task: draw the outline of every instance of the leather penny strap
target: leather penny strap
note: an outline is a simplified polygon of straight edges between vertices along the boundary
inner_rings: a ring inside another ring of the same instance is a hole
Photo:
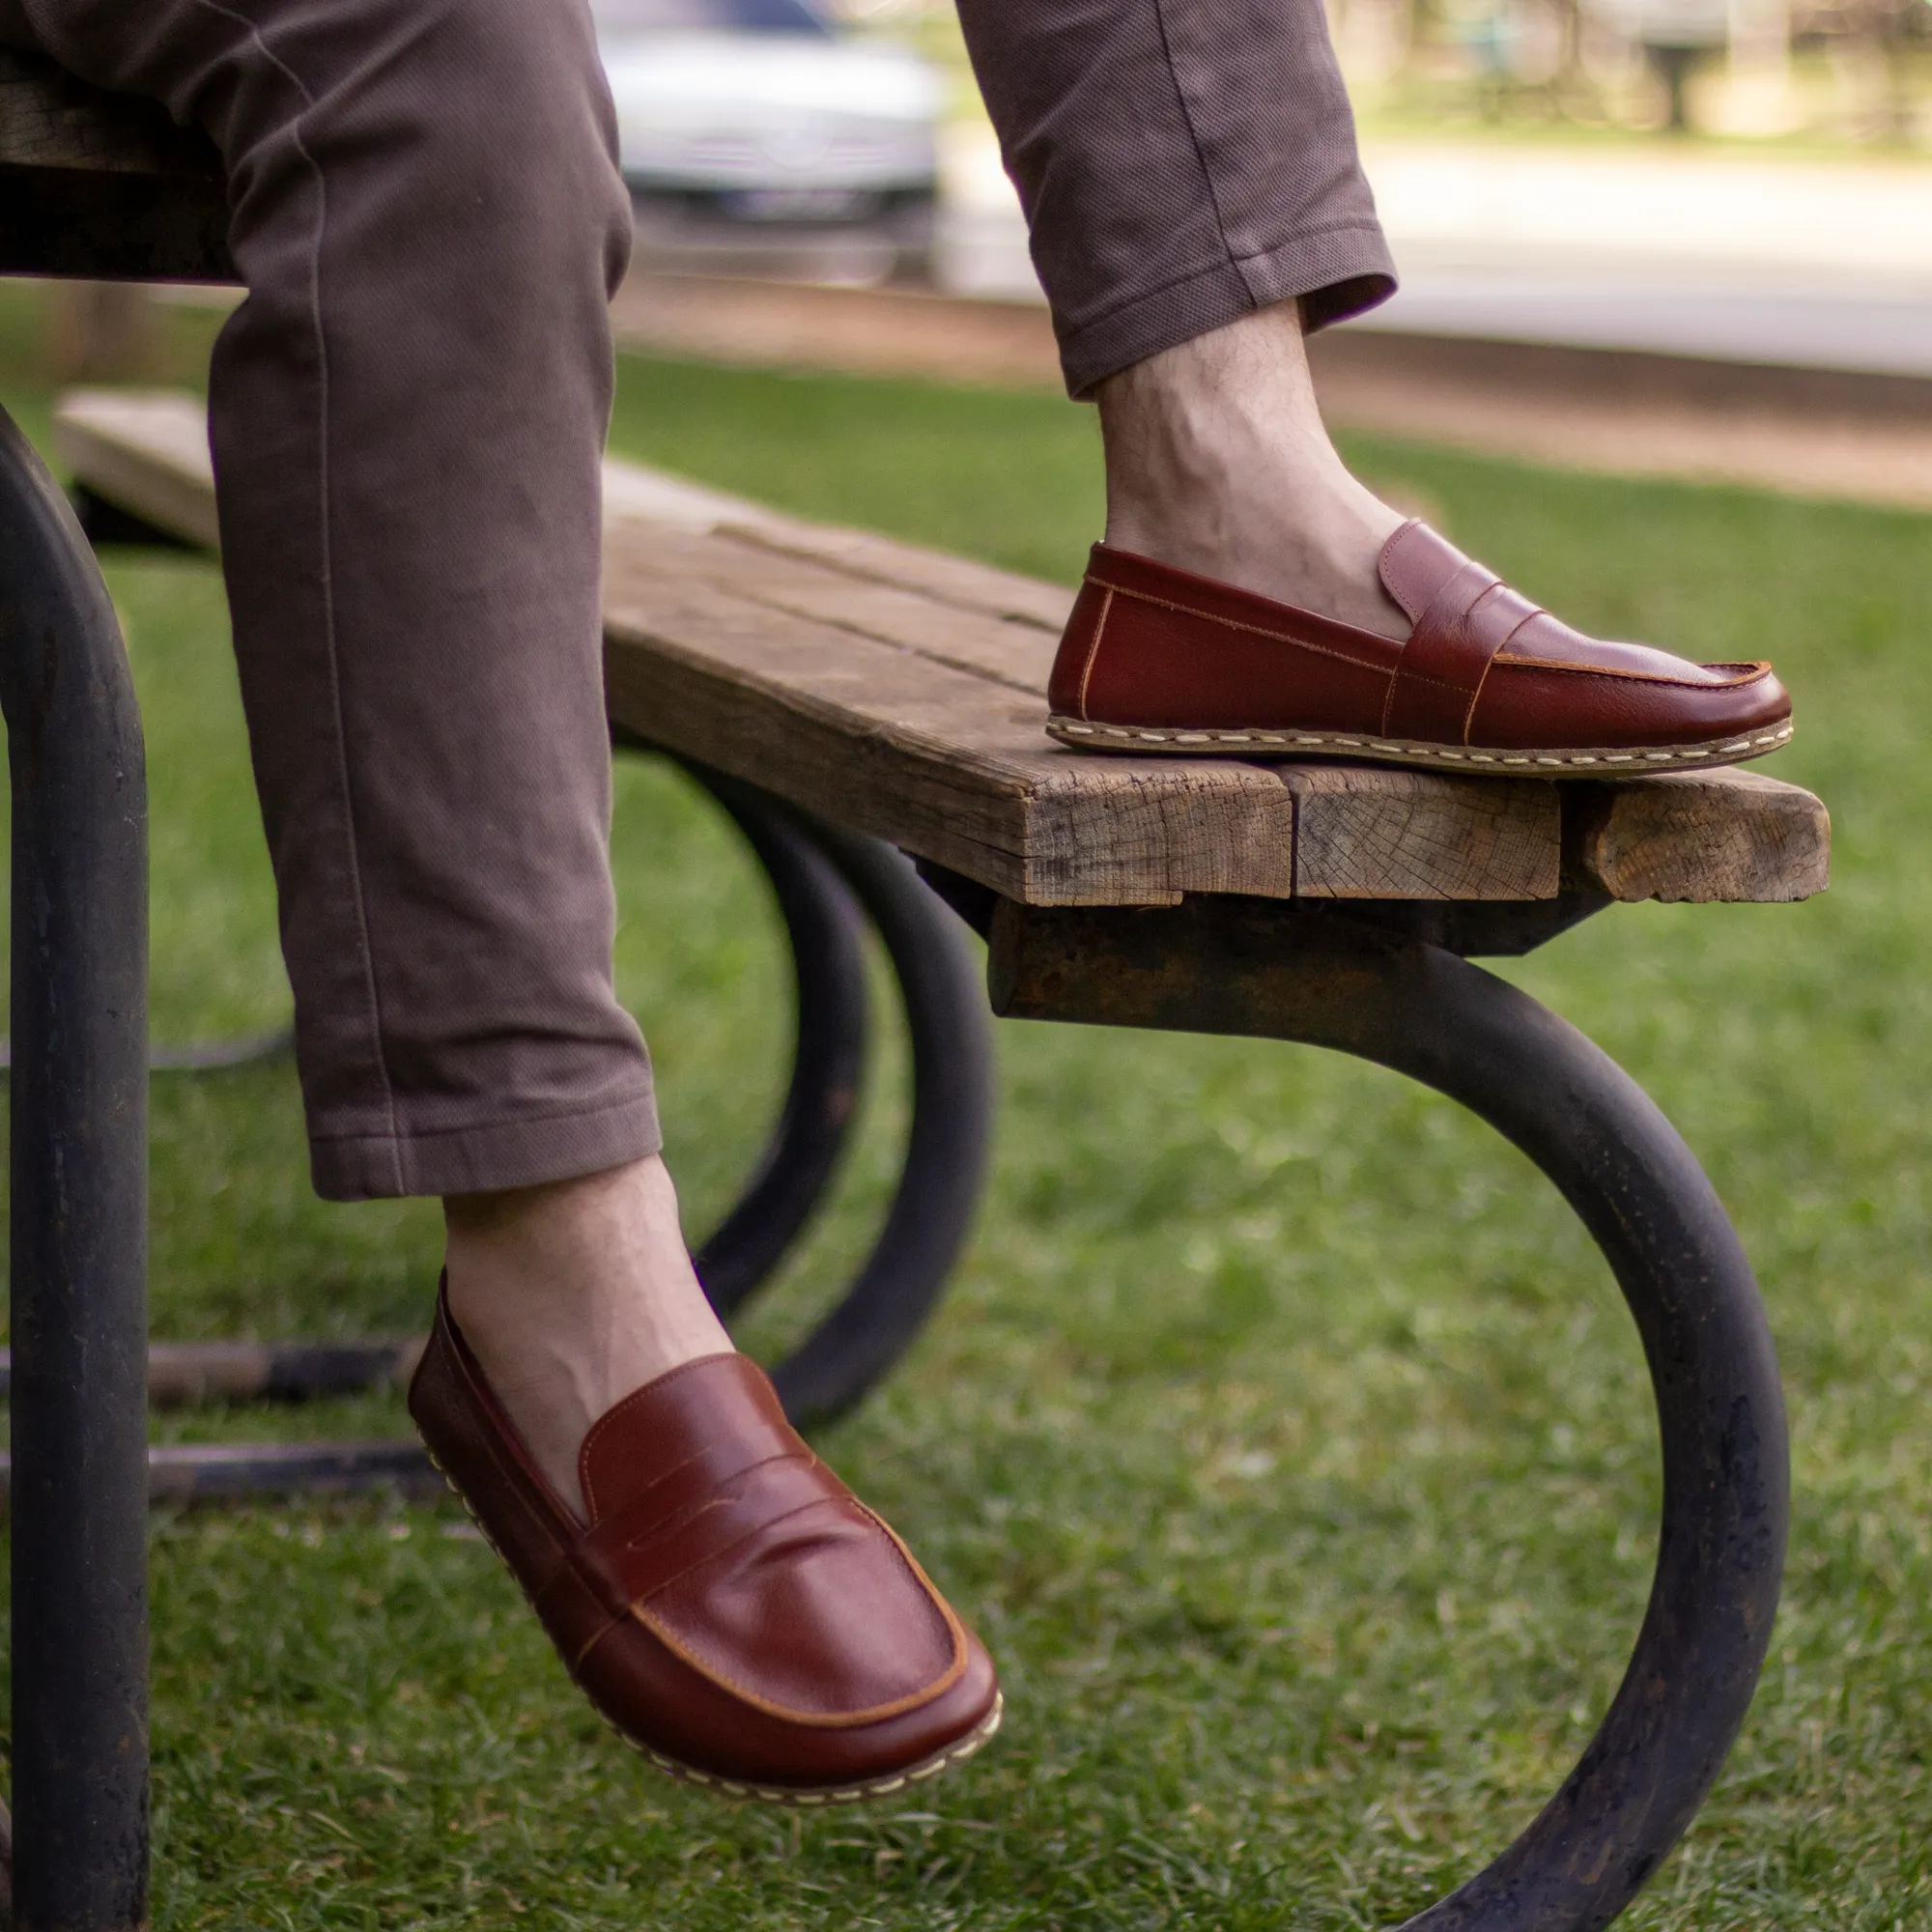
[[[1542,611],[1479,563],[1465,562],[1439,586],[1418,617],[1397,663],[1385,702],[1382,726],[1384,737],[1435,744],[1466,744],[1478,697],[1492,660],[1520,628]]]
[[[613,1618],[621,1616],[684,1575],[781,1520],[816,1505],[838,1503],[844,1492],[821,1463],[808,1452],[783,1455],[759,1462],[720,1482],[710,1492],[667,1513],[662,1498],[648,1492],[622,1505],[582,1535],[570,1565]]]

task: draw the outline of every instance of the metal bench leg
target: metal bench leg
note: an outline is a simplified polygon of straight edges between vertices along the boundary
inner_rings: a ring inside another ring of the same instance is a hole
[[[1719,1202],[1691,1153],[1641,1089],[1582,1035],[1516,988],[1438,948],[1378,934],[1340,916],[1246,900],[1204,900],[1147,913],[999,907],[992,921],[991,983],[997,1011],[1025,1016],[1275,1037],[1337,1048],[1402,1071],[1463,1103],[1520,1148],[1559,1188],[1607,1258],[1637,1325],[1653,1379],[1662,1436],[1663,1497],[1659,1557],[1647,1611],[1624,1681],[1581,1760],[1529,1827],[1484,1871],[1408,1923],[1435,1932],[1592,1932],[1613,1920],[1669,1852],[1708,1793],[1747,1712],[1773,1629],[1788,1520],[1788,1461],[1783,1407],[1773,1345],[1752,1273]]]
[[[13,802],[12,1344],[12,1570],[14,1903],[19,1932],[126,1932],[147,1920],[148,1810],[146,1532],[146,835],[144,765],[139,719],[112,604],[67,501],[12,422],[0,412],[0,695],[9,733]]]
[[[728,1319],[774,1270],[810,1218],[835,1175],[860,1102],[869,1033],[869,1006],[863,943],[863,916],[834,867],[799,829],[756,798],[714,792],[765,869],[785,924],[796,988],[794,1065],[781,1114],[764,1152],[739,1199],[693,1258],[700,1281],[720,1316]]]
[[[868,917],[886,949],[904,1001],[913,1065],[912,1119],[902,1174],[876,1245],[839,1301],[772,1375],[789,1415],[798,1423],[826,1420],[851,1406],[893,1367],[928,1319],[968,1237],[983,1183],[992,1107],[991,1049],[980,969],[956,917],[894,848],[813,818],[755,787],[685,758],[677,760],[730,814],[769,874],[787,926],[798,985],[798,1056],[781,1122],[748,1190],[697,1255],[698,1272],[721,1314],[730,1314],[765,1280],[805,1226],[834,1176],[858,1096],[867,1007],[859,910]],[[613,734],[620,749],[653,749],[621,729]]]
[[[967,1243],[982,1191],[990,1145],[994,1087],[990,1034],[980,967],[958,918],[920,878],[911,862],[889,844],[799,815],[867,912],[891,960],[903,1001],[912,1061],[912,1115],[901,1175],[876,1245],[838,1304],[772,1374],[788,1414],[799,1420],[829,1420],[856,1403],[905,1352],[935,1309],[947,1279]]]

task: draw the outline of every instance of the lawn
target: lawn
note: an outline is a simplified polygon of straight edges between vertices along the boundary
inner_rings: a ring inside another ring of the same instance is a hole
[[[1315,1049],[1012,1024],[1001,1028],[998,1161],[976,1242],[933,1328],[885,1389],[819,1446],[906,1534],[1001,1660],[1010,1720],[995,1748],[906,1807],[796,1818],[730,1808],[668,1784],[616,1747],[576,1699],[506,1578],[453,1508],[374,1503],[156,1517],[156,1923],[160,1928],[553,1926],[744,1932],[836,1928],[1366,1927],[1393,1922],[1463,1878],[1519,1830],[1577,1753],[1618,1677],[1648,1586],[1656,1498],[1654,1435],[1636,1342],[1595,1252],[1528,1165],[1445,1100]],[[1616,909],[1505,971],[1591,1033],[1654,1094],[1706,1163],[1758,1268],[1783,1358],[1795,1429],[1796,1518],[1785,1605],[1757,1705],[1712,1803],[1630,1925],[1898,1932],[1932,1924],[1932,893],[1918,838],[1932,819],[1928,521],[1718,490],[1590,480],[1392,443],[1352,443],[1357,468],[1576,620],[1719,657],[1774,655],[1797,693],[1799,740],[1769,768],[1824,793],[1837,827],[1834,888],[1804,907]],[[1068,579],[1098,521],[1092,416],[1052,399],[625,362],[615,446],[733,490]],[[154,1326],[163,1336],[336,1334],[420,1326],[439,1262],[435,1209],[423,1204],[324,1208],[308,1195],[292,1068],[155,1080]],[[776,926],[752,869],[709,810],[665,770],[626,763],[615,816],[623,985],[657,1051],[672,1158],[696,1233],[726,1205],[777,1095],[786,1027]],[[165,1038],[270,1023],[287,1004],[214,575],[198,560],[124,552],[107,559],[147,711],[155,830],[156,1034]],[[889,1177],[902,1068],[884,1054],[866,1133],[823,1227],[749,1332],[769,1349],[863,1240]],[[376,1401],[165,1422],[172,1434],[390,1432],[400,1405]],[[39,434],[47,401],[33,298],[0,288],[0,396]],[[191,372],[205,325],[178,319],[162,361]]]

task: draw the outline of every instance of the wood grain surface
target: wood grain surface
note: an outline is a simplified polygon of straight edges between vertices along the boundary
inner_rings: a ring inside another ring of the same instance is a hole
[[[1829,819],[1815,796],[1757,773],[1729,770],[1601,783],[1460,778],[1361,765],[1119,758],[1070,753],[1044,738],[1044,684],[1070,592],[891,539],[813,526],[634,466],[607,464],[605,615],[610,713],[628,729],[1034,904],[1162,905],[1200,892],[1284,897],[1466,900],[1544,899],[1579,885],[1626,900],[1790,900],[1823,890],[1829,869]],[[80,480],[152,523],[207,546],[214,537],[213,479],[200,403],[191,398],[98,391],[69,396],[56,417],[60,452]]]
[[[1730,770],[1720,789],[1699,781],[1700,774],[1661,775],[1638,785],[1583,786],[1568,804],[1568,862],[1577,878],[1621,900],[1782,902],[1800,900],[1825,891],[1829,882],[1830,828],[1826,808],[1815,795],[1753,770]]]

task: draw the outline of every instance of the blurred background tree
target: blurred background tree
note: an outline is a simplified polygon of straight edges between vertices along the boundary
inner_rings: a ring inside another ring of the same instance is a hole
[[[1331,30],[1359,110],[1371,125],[1599,129],[1686,134],[1725,140],[1932,150],[1932,0],[1327,0]],[[964,73],[964,55],[951,0],[826,0],[854,28],[910,38]]]

